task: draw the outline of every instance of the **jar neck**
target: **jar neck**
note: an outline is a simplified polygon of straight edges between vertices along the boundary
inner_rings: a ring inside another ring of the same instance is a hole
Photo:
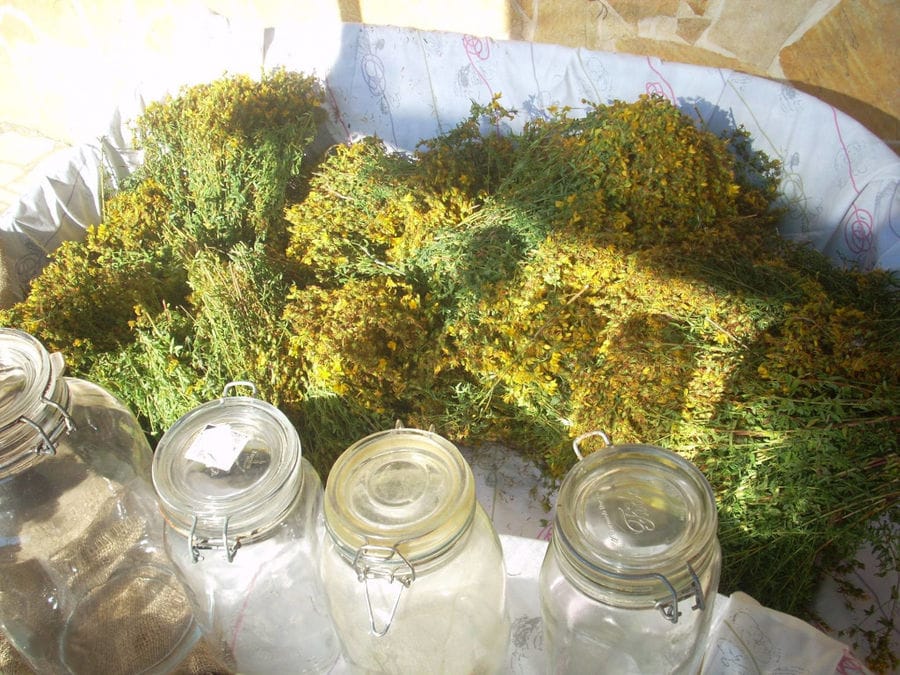
[[[57,353],[50,355],[41,348],[30,363],[2,363],[2,374],[4,378],[19,379],[22,386],[21,395],[14,398],[3,396],[0,408],[0,479],[19,473],[55,454],[62,436],[74,430],[75,426],[70,413],[71,402],[68,384],[63,374],[64,363],[61,355]]]
[[[299,472],[297,481],[285,485],[279,496],[285,498],[293,496],[282,509],[276,512],[267,509],[265,518],[259,520],[255,526],[236,529],[230,529],[231,519],[228,515],[218,518],[206,518],[202,523],[198,516],[192,516],[189,528],[185,528],[183,519],[174,520],[169,517],[165,508],[161,509],[166,524],[184,538],[190,560],[196,563],[203,559],[203,551],[222,551],[229,563],[234,560],[240,548],[265,540],[274,535],[279,527],[299,504],[304,497],[302,472]]]
[[[602,568],[584,558],[566,538],[560,528],[555,528],[550,544],[562,573],[569,583],[585,595],[597,601],[610,606],[639,610],[658,609],[669,622],[678,623],[679,605],[682,600],[691,602],[692,609],[705,609],[706,595],[711,591],[707,581],[712,575],[717,578],[714,568],[721,557],[716,536],[698,544],[688,557],[682,560],[673,560],[657,570],[635,573],[622,572],[612,568]]]
[[[201,544],[206,548],[227,548],[251,543],[267,537],[292,511],[304,495],[303,491],[304,475],[298,459],[297,471],[292,474],[271,494],[265,499],[247,501],[247,495],[240,495],[231,502],[222,499],[218,502],[214,511],[189,510],[185,508],[175,509],[162,504],[161,509],[166,522],[180,534]]]
[[[415,550],[415,542],[400,540],[392,545],[364,543],[358,547],[344,542],[330,526],[327,518],[325,523],[327,532],[339,556],[351,567],[355,570],[360,580],[367,578],[383,578],[403,581],[407,585],[419,575],[444,564],[455,556],[456,551],[462,548],[473,527],[477,504],[473,501],[467,517],[460,528],[451,536],[436,547],[424,552]]]
[[[402,427],[398,424],[396,428],[374,433],[352,444],[334,463],[325,487],[324,513],[326,528],[340,555],[364,579],[366,575],[392,578],[400,574],[409,576],[444,559],[470,528],[476,511],[474,480],[471,469],[458,450],[450,441],[429,430]]]

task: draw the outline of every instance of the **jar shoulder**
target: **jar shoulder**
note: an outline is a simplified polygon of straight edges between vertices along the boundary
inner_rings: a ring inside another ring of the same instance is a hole
[[[70,411],[75,428],[63,441],[63,451],[70,451],[94,471],[102,475],[124,481],[135,474],[149,481],[152,452],[149,442],[134,413],[120,400],[104,388],[92,382],[76,378],[66,378],[70,397]]]

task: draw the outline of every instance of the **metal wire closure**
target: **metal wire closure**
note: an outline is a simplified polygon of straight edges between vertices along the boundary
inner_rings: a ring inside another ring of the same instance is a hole
[[[223,400],[227,395],[230,389],[234,389],[240,386],[244,386],[250,388],[252,397],[256,397],[257,393],[256,385],[252,382],[248,381],[232,381],[225,385],[222,392],[221,397]]]
[[[656,572],[651,572],[640,574],[627,574],[600,567],[587,560],[574,550],[562,532],[557,532],[561,538],[567,551],[585,566],[591,570],[607,577],[625,581],[637,581],[651,579],[656,579],[664,585],[668,592],[668,598],[655,602],[654,607],[659,610],[665,619],[676,625],[682,613],[678,609],[678,602],[693,596],[695,601],[691,608],[692,611],[703,611],[706,607],[704,592],[699,578],[696,574],[690,563],[684,563],[691,580],[690,588],[685,590],[680,593],[664,574]]]
[[[364,545],[357,552],[354,558],[353,567],[357,573],[358,581],[365,583],[365,595],[371,630],[375,637],[383,637],[388,631],[394,619],[403,590],[408,587],[415,579],[415,570],[409,561],[394,547],[371,545]],[[386,578],[390,584],[397,580],[400,584],[387,621],[382,629],[377,628],[368,585],[369,579]],[[400,572],[395,565],[387,564],[397,556],[409,572]]]
[[[610,446],[611,442],[608,435],[601,430],[595,430],[579,435],[573,442],[573,449],[578,460],[583,460],[583,455],[580,448],[580,443],[589,437],[598,436],[603,440],[606,446]]]
[[[695,602],[690,609],[693,611],[701,611],[705,610],[705,599],[701,583],[695,572],[689,563],[685,563],[691,578],[691,589],[679,595],[672,584],[668,580],[665,576],[660,574],[654,575],[662,580],[671,593],[671,598],[665,602],[661,601],[656,603],[656,606],[667,620],[676,625],[681,614],[678,610],[678,604],[679,600],[685,599],[693,595]]]
[[[665,619],[676,625],[682,613],[678,609],[678,602],[693,596],[696,602],[691,606],[692,611],[705,609],[705,599],[701,583],[690,564],[686,563],[687,570],[691,578],[691,587],[680,594],[666,576],[660,573],[632,574],[623,574],[608,570],[595,567],[592,568],[603,574],[617,579],[628,580],[637,580],[653,578],[659,580],[667,589],[669,593],[669,598],[655,602],[655,608],[659,610]]]
[[[15,423],[21,422],[27,424],[36,430],[43,440],[34,447],[34,454],[56,455],[56,442],[49,436],[44,428],[40,424],[29,418],[23,415],[18,418]],[[73,419],[61,405],[52,400],[42,396],[41,401],[46,405],[53,407],[59,412],[63,419],[66,433],[71,433],[77,428]]]
[[[230,517],[224,519],[222,535],[222,542],[221,547],[215,544],[207,538],[200,538],[196,536],[196,531],[198,519],[196,515],[192,517],[192,524],[187,541],[189,553],[192,562],[196,563],[204,558],[200,553],[201,550],[211,550],[215,548],[224,548],[227,561],[230,563],[234,560],[237,550],[241,547],[242,542],[240,537],[236,537],[233,543],[229,545],[228,538],[228,525]]]
[[[187,540],[189,554],[193,563],[196,563],[203,558],[200,553],[200,549],[208,550],[213,548],[206,539],[198,540],[195,541],[195,536],[197,524],[197,516],[193,516],[191,528]]]
[[[67,388],[63,381],[64,362],[61,353],[49,354],[49,369],[42,368],[34,375],[46,374],[47,378],[43,385],[42,393],[38,397],[41,404],[48,406],[56,412],[49,412],[44,408],[38,409],[32,418],[23,414],[11,420],[0,428],[1,435],[21,423],[29,426],[40,436],[32,446],[33,437],[28,437],[15,445],[18,452],[4,456],[6,462],[0,468],[3,476],[22,467],[30,464],[35,456],[51,456],[56,454],[59,440],[63,433],[68,434],[76,430],[76,424],[66,408],[70,402]],[[18,367],[2,365],[0,371],[4,374],[17,371]],[[58,395],[62,404],[53,399],[53,395]],[[8,448],[3,448],[5,455]]]
[[[233,544],[229,545],[228,540],[228,525],[230,517],[226,517],[223,524],[223,532],[222,536],[223,546],[226,552],[226,558],[229,563],[233,562],[236,553],[241,545],[241,541],[240,537],[236,537]]]

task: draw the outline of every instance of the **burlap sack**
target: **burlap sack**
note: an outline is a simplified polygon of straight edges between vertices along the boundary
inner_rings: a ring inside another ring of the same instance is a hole
[[[230,675],[230,671],[220,664],[206,641],[201,639],[183,664],[173,672],[177,675]],[[4,675],[38,675],[27,664],[4,637],[0,634],[0,672]]]

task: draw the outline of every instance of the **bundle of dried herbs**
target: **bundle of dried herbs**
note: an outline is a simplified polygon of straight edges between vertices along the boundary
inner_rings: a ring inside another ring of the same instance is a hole
[[[198,246],[225,246],[242,241],[274,239],[276,245],[283,246],[281,218],[286,196],[300,187],[297,180],[324,113],[320,105],[323,90],[319,81],[311,76],[276,68],[260,80],[238,75],[182,89],[177,96],[149,104],[137,122],[136,140],[144,155],[142,175],[155,179],[172,205],[170,212],[173,225]]]
[[[182,303],[188,292],[181,248],[169,239],[167,226],[172,205],[152,178],[136,183],[108,200],[104,207],[104,222],[89,231],[83,241],[66,241],[51,255],[51,262],[32,283],[28,295],[22,302],[3,313],[3,325],[14,325],[40,337],[50,349],[65,351],[68,364],[80,372],[87,372],[98,355],[124,348],[133,340],[132,325],[136,307],[158,308],[164,302]]]
[[[778,165],[752,148],[741,129],[719,138],[660,98],[589,106],[580,114],[558,109],[515,132],[494,133],[516,115],[494,99],[445,135],[425,140],[412,156],[390,153],[376,138],[334,147],[320,157],[309,157],[318,111],[318,85],[306,77],[281,71],[258,82],[236,77],[195,88],[150,108],[138,125],[147,156],[135,183],[109,202],[105,224],[60,250],[25,302],[1,316],[76,357],[75,370],[112,388],[136,410],[153,436],[190,408],[217,395],[228,379],[250,379],[299,426],[306,454],[323,476],[346,445],[398,418],[468,443],[494,439],[539,461],[550,476],[559,477],[572,465],[571,438],[601,428],[617,442],[647,442],[669,447],[698,464],[716,491],[725,554],[722,591],[744,590],[768,606],[803,616],[823,574],[842,570],[863,543],[870,542],[885,573],[895,574],[900,476],[900,309],[896,279],[888,273],[844,270],[776,234]],[[881,627],[860,636],[870,641],[875,668],[897,662],[882,641],[893,628],[889,616]]]
[[[286,204],[305,188],[304,170],[313,164],[310,147],[316,139],[323,112],[320,106],[321,83],[310,76],[278,69],[257,80],[238,75],[183,89],[177,95],[151,104],[136,121],[135,138],[145,157],[141,167],[119,193],[106,200],[103,224],[88,229],[82,241],[64,243],[34,283],[26,300],[3,314],[4,323],[20,326],[43,339],[50,349],[64,351],[71,369],[116,391],[135,411],[153,439],[192,407],[217,396],[230,379],[254,379],[267,400],[281,402],[281,392],[299,391],[301,381],[286,375],[297,371],[277,360],[286,353],[287,335],[281,316],[289,284],[284,260]]]
[[[743,589],[769,605],[803,616],[824,570],[834,570],[866,540],[877,542],[883,571],[896,570],[894,536],[881,516],[896,522],[900,471],[896,459],[900,406],[897,284],[889,273],[840,270],[818,254],[790,244],[776,233],[777,164],[748,150],[748,138],[738,130],[726,141],[703,131],[662,100],[648,99],[594,108],[574,119],[565,112],[526,125],[521,135],[501,137],[472,134],[477,116],[492,126],[508,114],[494,102],[450,135],[425,142],[413,166],[369,141],[365,151],[369,183],[325,201],[339,216],[310,199],[291,208],[294,251],[315,251],[314,232],[328,230],[328,217],[352,224],[354,230],[336,231],[345,251],[316,265],[318,282],[340,286],[350,267],[355,278],[389,277],[418,289],[417,303],[432,307],[442,331],[428,342],[441,356],[410,346],[425,366],[425,381],[394,362],[395,339],[367,340],[372,374],[383,368],[431,396],[410,398],[402,412],[435,422],[459,440],[497,439],[541,461],[552,475],[561,476],[574,460],[568,445],[573,435],[597,428],[609,431],[618,442],[653,442],[675,449],[699,464],[717,489],[725,554],[724,591]],[[345,179],[346,162],[364,157],[359,147],[342,149],[323,163],[317,180],[325,187]],[[415,406],[417,401],[441,401],[441,414]],[[384,169],[393,160],[403,163],[397,172]],[[429,384],[426,366],[437,364]]]

